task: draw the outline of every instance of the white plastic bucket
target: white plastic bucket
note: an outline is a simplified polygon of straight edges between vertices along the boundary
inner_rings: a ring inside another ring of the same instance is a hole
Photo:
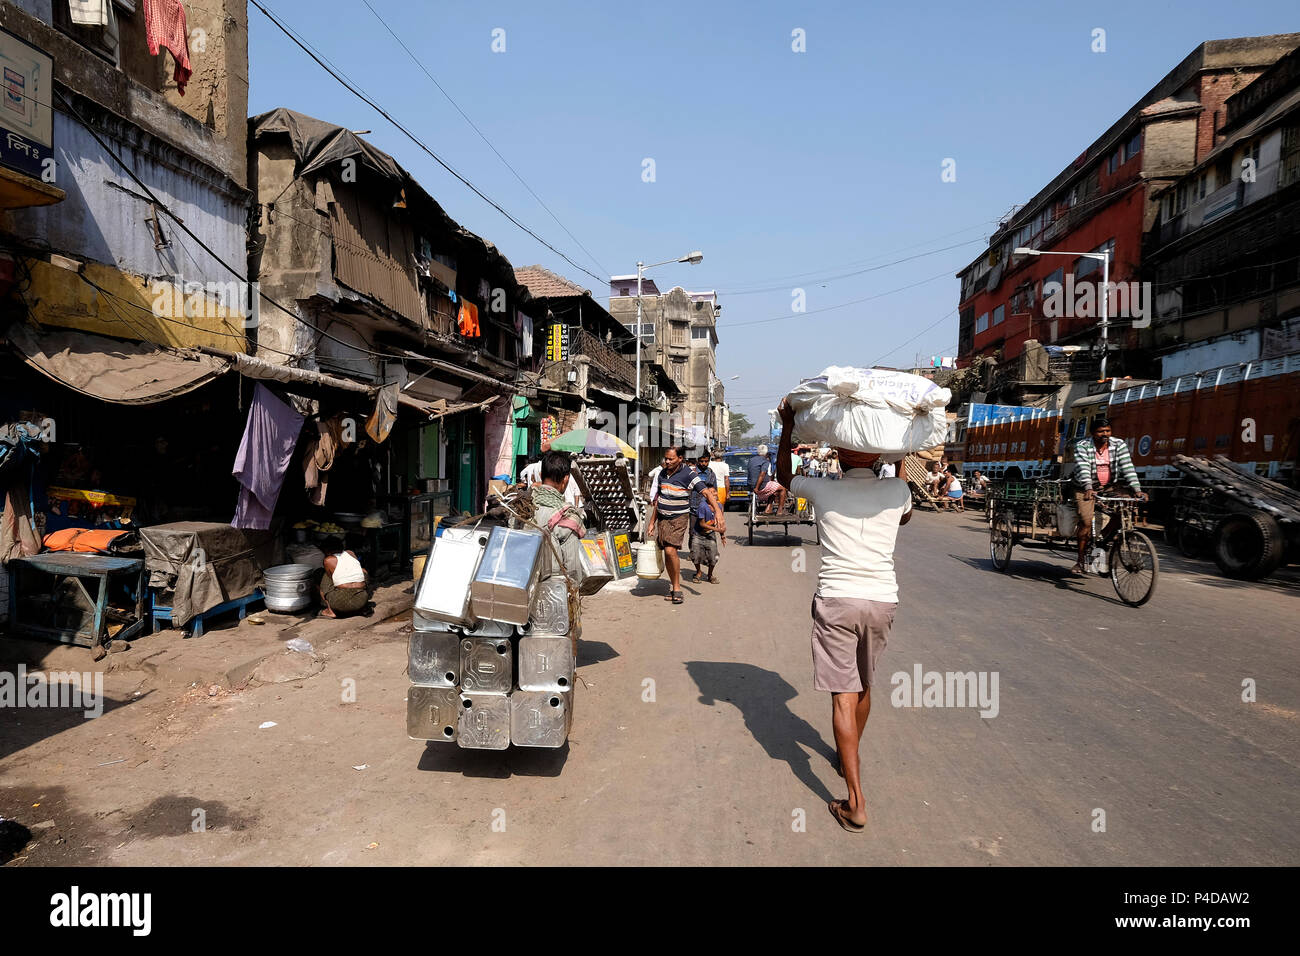
[[[636,568],[637,577],[644,580],[655,580],[662,576],[664,570],[662,550],[657,543],[649,542],[635,545],[637,551]]]

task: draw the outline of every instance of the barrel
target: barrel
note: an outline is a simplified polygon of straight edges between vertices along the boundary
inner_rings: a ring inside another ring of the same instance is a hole
[[[317,569],[303,564],[287,564],[269,568],[264,571],[265,585],[265,600],[268,610],[280,613],[292,613],[303,609],[311,604],[314,576]]]
[[[653,542],[646,542],[635,546],[637,554],[636,563],[636,569],[637,577],[644,580],[656,580],[663,574],[663,563],[662,550],[658,544]]]

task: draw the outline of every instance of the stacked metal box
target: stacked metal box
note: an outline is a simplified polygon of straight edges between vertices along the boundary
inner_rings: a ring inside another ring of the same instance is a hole
[[[408,654],[407,732],[412,739],[453,743],[465,749],[503,750],[510,746],[558,748],[566,743],[572,722],[577,630],[571,623],[566,583],[561,576],[536,581],[538,548],[518,531],[495,528],[469,536],[452,536],[450,550],[458,553],[455,561],[442,560],[456,571],[455,584],[426,582],[442,540],[441,536],[419,582]],[[466,572],[463,543],[471,539],[478,548],[479,564]],[[463,582],[468,598],[460,618],[451,621],[461,604],[451,592]]]

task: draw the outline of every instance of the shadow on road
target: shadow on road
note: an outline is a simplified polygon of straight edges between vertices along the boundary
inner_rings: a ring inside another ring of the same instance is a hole
[[[580,667],[609,660],[620,656],[618,652],[605,642],[584,640],[579,637],[578,644],[576,666]]]
[[[569,756],[569,743],[567,742],[559,749],[512,747],[504,751],[470,750],[443,743],[427,743],[417,767],[418,771],[460,773],[468,777],[495,779],[507,779],[514,775],[548,777],[559,777]]]
[[[1089,597],[1121,607],[1128,607],[1122,601],[1115,597],[1108,578],[1102,582],[1110,593],[1098,593],[1088,588],[1089,581],[1100,576],[1090,574],[1085,577],[1079,577],[1071,574],[1066,566],[1033,560],[1020,559],[1013,553],[1011,566],[1007,572],[999,572],[994,569],[990,558],[980,558],[949,553],[949,556],[973,568],[1004,578],[1040,581],[1051,584],[1058,589]]]
[[[789,709],[786,702],[798,696],[796,689],[777,673],[750,664],[731,662],[688,661],[685,666],[700,690],[699,702],[710,707],[720,700],[734,704],[741,712],[747,729],[772,759],[786,762],[796,777],[823,800],[828,801],[834,797],[813,771],[810,756],[800,745],[806,746],[828,761],[836,760],[836,752],[810,724]]]
[[[666,598],[670,593],[670,583],[666,574],[661,578],[650,582],[639,578],[637,585],[628,592],[634,597],[645,598],[655,596]],[[697,596],[701,593],[697,588],[688,586],[689,574],[683,569],[682,578],[682,590],[684,595],[688,593]]]

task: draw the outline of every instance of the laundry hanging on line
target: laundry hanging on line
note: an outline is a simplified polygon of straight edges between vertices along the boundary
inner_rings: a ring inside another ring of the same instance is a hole
[[[237,455],[232,473],[241,486],[235,514],[231,522],[233,527],[261,530],[269,529],[277,500],[305,419],[263,385],[258,382],[250,408],[245,431]]]

